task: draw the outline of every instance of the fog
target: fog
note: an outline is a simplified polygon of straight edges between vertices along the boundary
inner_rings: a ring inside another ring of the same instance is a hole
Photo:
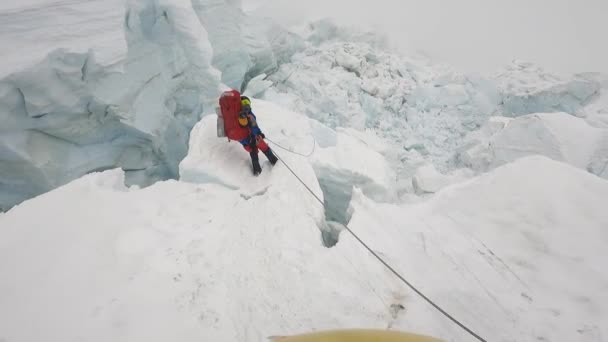
[[[285,24],[298,24],[314,18],[331,17],[341,23],[370,28],[388,34],[391,44],[403,51],[423,51],[438,62],[445,62],[460,70],[487,73],[493,72],[516,58],[538,63],[549,71],[560,73],[592,71],[608,72],[608,0],[372,0],[300,0],[242,0],[247,8],[257,7],[256,12],[267,14]]]

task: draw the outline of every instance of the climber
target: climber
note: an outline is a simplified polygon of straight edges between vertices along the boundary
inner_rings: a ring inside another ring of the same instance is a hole
[[[238,120],[240,127],[246,127],[249,131],[249,136],[239,141],[250,154],[252,162],[253,170],[254,175],[259,175],[262,170],[259,162],[258,153],[258,149],[262,151],[268,159],[272,165],[275,165],[278,159],[265,141],[264,142],[265,136],[258,125],[256,116],[251,109],[251,102],[249,98],[245,96],[241,96],[241,110],[239,114]]]

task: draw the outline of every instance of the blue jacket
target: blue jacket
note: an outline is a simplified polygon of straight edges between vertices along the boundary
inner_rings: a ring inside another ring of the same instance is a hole
[[[257,138],[262,132],[257,123],[257,118],[254,113],[250,111],[248,114],[248,123],[247,127],[248,127],[253,138]],[[243,145],[247,145],[251,144],[251,137],[252,139],[251,135],[250,137],[244,139],[239,142]]]

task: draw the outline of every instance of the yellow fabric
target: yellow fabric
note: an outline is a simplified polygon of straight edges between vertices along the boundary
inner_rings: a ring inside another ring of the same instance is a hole
[[[352,330],[338,330],[313,333],[291,336],[271,337],[272,342],[443,342],[440,340],[430,337],[395,331],[377,330],[354,329]]]
[[[238,121],[241,126],[246,126],[248,122],[247,118],[245,117],[240,117],[239,116]]]

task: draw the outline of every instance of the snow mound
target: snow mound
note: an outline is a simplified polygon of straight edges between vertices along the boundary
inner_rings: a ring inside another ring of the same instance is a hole
[[[584,120],[565,113],[546,113],[522,116],[512,120],[498,119],[493,120],[478,134],[473,134],[469,139],[470,144],[466,146],[458,157],[464,165],[479,171],[486,171],[526,155],[540,154],[559,161],[563,161],[605,178],[608,173],[608,130],[592,127]]]
[[[449,174],[445,175],[436,170],[436,168],[431,164],[421,166],[417,169],[415,174],[412,179],[412,183],[415,193],[419,195],[426,194],[435,193],[449,185],[461,182],[472,176],[470,169],[462,169]]]
[[[348,222],[348,215],[347,211],[353,188],[358,187],[369,197],[379,201],[389,201],[394,199],[394,188],[395,177],[384,157],[358,138],[353,130],[341,130],[335,131],[301,114],[296,113],[269,102],[252,98],[252,108],[258,119],[258,124],[267,137],[272,149],[293,168],[303,172],[295,172],[308,184],[320,184],[321,188],[313,187],[313,191],[321,198],[326,198],[325,204],[327,219],[344,224]],[[251,178],[251,162],[249,154],[244,150],[240,143],[216,136],[216,125],[217,115],[206,115],[195,127],[191,134],[189,154],[180,164],[180,176],[182,181],[201,183],[218,183],[234,189],[240,189],[247,193],[255,193],[261,191],[259,183],[267,182],[274,177],[274,169],[260,153],[263,171],[259,178],[254,178],[242,189],[243,177]],[[302,169],[301,163],[311,163],[313,170]],[[216,163],[207,163],[208,160],[216,160]],[[240,167],[234,168],[236,162]]]
[[[26,31],[18,34],[33,39],[20,42],[25,50],[36,49],[32,63],[23,64],[24,69],[5,76],[0,81],[0,208],[5,210],[15,204],[66,183],[89,172],[121,167],[127,172],[126,179],[129,184],[147,185],[158,180],[178,177],[178,162],[186,155],[189,131],[199,119],[201,111],[219,93],[219,74],[211,65],[211,49],[206,33],[189,2],[180,2],[129,0],[125,7],[111,1],[102,3],[28,2],[21,6],[1,12]],[[56,29],[44,30],[30,20],[44,16],[43,27],[57,25]],[[61,36],[62,32],[65,38],[48,41],[47,34]],[[65,35],[66,27],[79,25],[70,35]],[[16,27],[10,26],[10,30],[1,34],[11,34]],[[117,51],[109,58],[107,50]],[[119,8],[121,13],[120,18],[115,17]],[[120,40],[116,29],[122,32]]]
[[[187,182],[204,183],[210,182],[217,183],[236,189],[253,184],[269,182],[275,169],[269,163],[264,155],[260,151],[260,160],[263,171],[259,177],[253,177],[250,157],[239,142],[217,137],[217,115],[211,114],[204,117],[194,128],[191,134],[189,152],[188,156],[180,163],[180,179]],[[268,102],[252,98],[252,110],[256,115],[260,129],[264,132],[268,139],[275,141],[285,147],[299,146],[311,146],[312,140],[309,117],[295,113]],[[316,180],[315,174],[306,159],[296,155],[278,150],[277,154],[293,167],[303,172],[301,176],[306,183],[314,187]],[[314,192],[322,198],[321,191],[316,187]],[[243,178],[250,180],[243,183]]]
[[[601,86],[599,82],[579,76],[575,76],[571,79],[564,79],[546,72],[541,68],[531,63],[520,61],[515,61],[495,78],[502,95],[502,106],[504,114],[512,116],[546,112],[565,112],[573,114],[588,104],[599,91]]]
[[[445,188],[428,201],[412,206],[378,205],[358,193],[353,200],[354,215],[349,226],[420,289],[464,323],[486,338],[497,341],[600,341],[608,332],[608,275],[604,272],[608,242],[608,214],[604,207],[608,192],[608,182],[583,171],[545,157],[532,156],[522,158],[465,183]],[[441,324],[434,320],[426,303],[413,299],[407,303],[406,327],[426,327],[429,321],[434,321],[434,327],[427,330],[438,337],[456,341],[470,339],[456,339],[447,322]],[[343,237],[336,248],[354,241],[349,237]]]
[[[318,329],[336,329],[356,326],[383,329],[398,317],[392,307],[401,305],[403,288],[387,275],[370,280],[362,269],[382,269],[367,254],[348,258],[323,247],[318,227],[323,220],[323,208],[281,163],[272,167],[266,164],[259,178],[251,175],[245,151],[234,142],[215,137],[215,119],[209,114],[195,127],[191,139],[191,153],[181,164],[184,180],[158,182],[143,189],[124,187],[124,174],[120,169],[90,174],[54,190],[24,202],[0,216],[0,267],[3,279],[0,283],[0,330],[7,341],[74,340],[85,336],[92,341],[165,341],[175,339],[185,342],[207,340],[227,341],[264,340],[271,335],[290,335]],[[281,113],[272,105],[253,101],[261,126],[269,136],[285,143],[297,141],[309,118],[283,113],[289,121],[300,126],[272,126]],[[313,190],[322,196],[312,167],[303,157],[284,154],[283,158]]]

